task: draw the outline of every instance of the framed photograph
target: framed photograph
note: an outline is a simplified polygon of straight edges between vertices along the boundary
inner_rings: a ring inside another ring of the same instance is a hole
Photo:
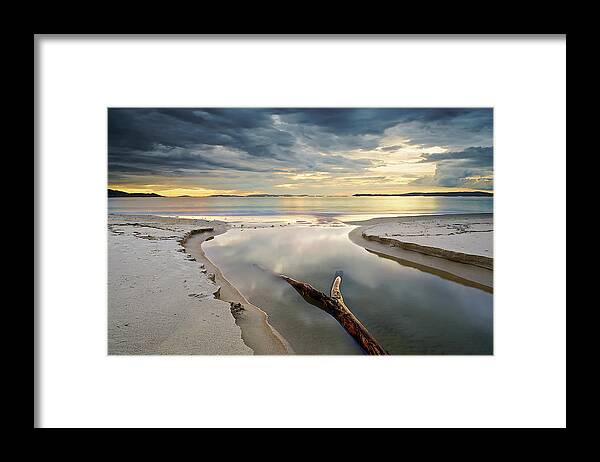
[[[383,37],[223,36],[35,36],[36,224],[35,391],[35,427],[566,427],[566,36],[387,36]],[[344,407],[343,399],[368,400],[369,420]],[[335,400],[323,388],[338,389]]]

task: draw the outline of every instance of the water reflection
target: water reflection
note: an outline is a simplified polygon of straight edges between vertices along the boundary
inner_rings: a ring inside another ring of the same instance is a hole
[[[360,354],[361,350],[332,317],[304,301],[287,283],[272,275],[271,270],[307,282],[327,293],[335,271],[344,270],[343,294],[348,305],[384,347],[392,354],[492,354],[492,296],[484,291],[462,285],[373,254],[352,243],[347,236],[352,227],[339,227],[297,227],[257,229],[234,229],[203,244],[207,256],[221,268],[225,276],[252,302],[268,312],[273,326],[285,336],[298,354]]]

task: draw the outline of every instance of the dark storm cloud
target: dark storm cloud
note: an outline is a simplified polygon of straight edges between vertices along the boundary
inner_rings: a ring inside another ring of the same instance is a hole
[[[173,109],[110,109],[108,122],[109,132],[109,151],[124,152],[131,150],[148,151],[158,146],[186,148],[197,145],[218,146],[225,146],[246,151],[251,155],[264,156],[271,154],[279,154],[293,146],[295,140],[290,134],[276,130],[272,125],[270,114],[262,110],[234,109],[227,110]]]
[[[491,126],[491,109],[456,109],[452,108],[426,109],[417,108],[403,109],[386,108],[368,109],[324,108],[326,109],[293,109],[273,110],[289,121],[305,125],[315,125],[334,133],[344,135],[367,134],[381,134],[384,130],[400,123],[420,122],[425,123],[443,123],[466,117],[473,118],[473,129],[478,130],[487,126]]]
[[[491,109],[390,109],[276,109],[211,109],[111,108],[108,112],[108,160],[110,181],[129,179],[144,175],[169,176],[182,173],[190,175],[208,171],[222,170],[258,173],[316,171],[344,171],[358,173],[382,161],[375,159],[359,159],[346,155],[347,151],[375,149],[387,128],[400,127],[412,141],[424,145],[454,146],[463,147],[488,139],[491,145],[492,115]],[[385,152],[402,146],[396,145],[380,148]],[[437,160],[424,158],[423,163]]]

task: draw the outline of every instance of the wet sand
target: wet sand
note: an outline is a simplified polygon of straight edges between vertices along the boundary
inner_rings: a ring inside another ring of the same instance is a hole
[[[243,342],[253,350],[255,355],[276,355],[293,354],[293,350],[289,343],[268,323],[268,315],[258,307],[250,303],[223,275],[219,268],[212,263],[206,256],[202,248],[202,243],[214,237],[227,231],[227,226],[221,226],[210,232],[195,234],[186,239],[183,244],[187,252],[204,265],[206,272],[214,274],[216,283],[221,287],[219,299],[242,306],[233,305],[232,310],[236,323],[241,328]]]

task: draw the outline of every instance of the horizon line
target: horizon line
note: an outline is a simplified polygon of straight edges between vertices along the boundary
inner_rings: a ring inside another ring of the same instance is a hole
[[[340,197],[391,196],[425,195],[438,194],[448,194],[481,193],[494,195],[494,190],[468,190],[446,191],[413,191],[401,193],[356,193],[344,195],[335,195],[327,194],[323,195],[315,194],[282,194],[262,193],[240,194],[216,194],[195,196],[191,195],[164,195],[154,192],[129,192],[115,189],[107,188],[108,190],[126,194],[140,194],[150,196],[168,198],[181,198],[185,197],[194,198],[229,197],[243,198],[268,197]]]

